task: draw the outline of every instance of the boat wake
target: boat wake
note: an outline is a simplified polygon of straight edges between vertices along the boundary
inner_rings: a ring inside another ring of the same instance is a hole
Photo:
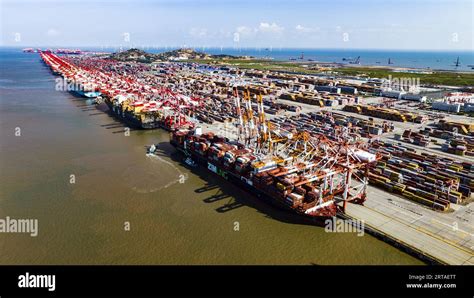
[[[158,164],[162,165],[164,164],[170,167],[177,175],[169,175],[177,178],[170,181],[165,184],[158,187],[150,188],[142,188],[135,186],[131,188],[136,192],[141,193],[149,193],[156,192],[160,190],[165,189],[177,183],[184,183],[188,178],[188,174],[183,172],[175,165],[172,162],[168,161],[161,157],[154,154],[147,153],[146,155],[148,159],[152,162],[152,164],[158,165]],[[158,184],[163,179],[153,179],[154,184]],[[163,168],[161,166],[158,170],[161,175],[163,172]],[[156,167],[153,167],[153,172],[157,173],[156,172]]]

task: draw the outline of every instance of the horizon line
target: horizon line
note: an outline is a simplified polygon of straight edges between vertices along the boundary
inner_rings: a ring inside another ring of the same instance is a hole
[[[240,47],[228,46],[194,46],[190,45],[182,46],[178,45],[166,46],[140,45],[127,46],[119,45],[102,46],[98,45],[76,45],[72,46],[44,45],[0,45],[0,48],[73,48],[102,48],[107,49],[122,48],[126,50],[131,49],[140,49],[145,50],[142,48],[153,49],[181,49],[188,48],[197,49],[201,48],[208,49],[230,49],[234,50],[245,49],[259,49],[263,50],[272,49],[269,51],[292,50],[364,50],[387,51],[411,51],[444,52],[465,52],[472,51],[474,56],[474,49],[430,49],[426,48],[420,49],[415,48],[411,49],[401,48],[348,48],[326,47],[293,47],[255,46],[244,46]]]

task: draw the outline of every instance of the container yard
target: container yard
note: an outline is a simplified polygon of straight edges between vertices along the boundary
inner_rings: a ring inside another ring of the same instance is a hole
[[[407,112],[402,110],[396,109],[390,108],[392,109],[376,107],[364,105],[346,105],[343,110],[346,111],[355,113],[389,120],[394,121],[403,122],[422,123],[426,121],[426,117],[413,112]]]
[[[474,68],[473,1],[417,0],[372,1],[206,0],[87,0],[0,0],[0,144],[0,296],[90,294],[116,293],[122,296],[156,295],[239,296],[251,294],[261,296],[343,296],[472,297],[474,265]]]
[[[467,112],[465,113],[474,112],[474,95],[470,93],[456,92],[451,92],[445,95],[442,99],[437,100],[432,103],[432,109],[437,110],[450,112],[454,113]]]
[[[438,156],[425,153],[417,154],[415,150],[398,145],[385,142],[377,141],[371,144],[374,151],[379,152],[383,157],[370,171],[370,180],[373,184],[381,187],[392,193],[400,194],[410,200],[412,200],[434,209],[445,211],[450,208],[450,203],[459,204],[464,201],[471,199],[471,194],[474,189],[474,182],[472,174],[472,163],[465,162],[461,162],[451,159],[436,157]]]
[[[398,231],[410,222],[379,210],[375,211],[367,205],[383,206],[388,198],[429,217],[449,218],[451,213],[471,211],[474,188],[473,136],[474,124],[471,117],[455,118],[427,112],[405,105],[404,100],[413,101],[402,96],[392,99],[374,96],[378,87],[373,85],[348,83],[342,79],[220,66],[211,66],[190,62],[167,62],[147,64],[135,62],[121,62],[106,58],[80,55],[63,55],[46,51],[39,54],[55,75],[62,77],[77,95],[95,100],[98,105],[106,105],[113,116],[127,125],[139,129],[164,129],[171,132],[170,142],[183,156],[183,164],[191,167],[200,166],[219,176],[252,192],[256,197],[277,207],[316,221],[334,216],[352,217],[375,222],[379,212],[392,223],[390,230],[378,229],[376,223],[370,226],[371,231],[395,242],[431,262],[440,263],[472,264],[474,240],[469,238],[461,245],[463,253],[459,258],[447,259],[431,252],[429,247],[420,247],[403,239],[408,236]],[[457,251],[459,244],[451,245],[457,235],[447,233],[435,240],[448,251],[452,246]],[[433,240],[425,235],[419,238],[428,243]],[[472,228],[472,218],[467,218],[468,225]]]

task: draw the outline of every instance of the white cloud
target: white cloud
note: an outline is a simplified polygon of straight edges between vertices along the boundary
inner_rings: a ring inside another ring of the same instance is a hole
[[[251,35],[256,32],[255,31],[255,30],[249,27],[245,26],[239,26],[238,28],[237,26],[236,33],[239,33],[239,35]]]
[[[367,32],[372,32],[391,33],[405,33],[414,32],[413,28],[406,28],[402,26],[392,24],[388,26],[368,27],[360,28],[356,28],[356,31]],[[423,30],[423,27],[419,26],[417,26],[417,30]],[[432,28],[428,28],[426,29],[430,29]]]
[[[280,26],[273,22],[274,23],[271,23],[261,22],[258,28],[259,33],[260,32],[269,33],[279,33],[283,32],[284,28]]]
[[[240,42],[241,40],[241,38],[247,38],[251,37],[255,34],[255,30],[247,26],[238,26],[233,34],[233,41],[236,42]]]
[[[192,37],[197,38],[203,38],[207,37],[208,34],[207,29],[203,28],[198,28],[194,27],[190,29],[189,33]]]
[[[297,32],[302,33],[312,33],[320,31],[320,28],[318,27],[306,27],[298,24],[295,28]]]
[[[274,38],[280,38],[284,31],[284,27],[280,26],[274,22],[270,23],[266,22],[262,22],[256,27],[252,27],[243,25],[236,28],[233,34],[233,41],[235,42],[254,40],[258,39],[259,41],[266,40],[270,40]]]
[[[50,37],[55,37],[59,35],[60,33],[59,31],[53,28],[51,28],[47,31],[47,35]]]

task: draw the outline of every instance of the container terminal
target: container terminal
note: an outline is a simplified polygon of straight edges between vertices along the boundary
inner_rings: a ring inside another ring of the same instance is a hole
[[[202,166],[231,182],[243,186],[265,201],[315,221],[334,216],[364,220],[368,231],[433,263],[448,264],[474,264],[474,221],[473,217],[474,165],[474,123],[470,114],[472,94],[464,92],[449,92],[439,101],[432,101],[430,107],[423,95],[383,90],[380,81],[359,81],[340,78],[247,69],[225,66],[219,67],[173,60],[159,63],[124,62],[101,56],[66,55],[40,50],[41,58],[54,74],[62,77],[77,95],[95,100],[97,104],[106,104],[113,115],[131,127],[142,129],[162,128],[170,131],[170,143],[183,153],[185,165]],[[456,111],[444,106],[456,104]]]

